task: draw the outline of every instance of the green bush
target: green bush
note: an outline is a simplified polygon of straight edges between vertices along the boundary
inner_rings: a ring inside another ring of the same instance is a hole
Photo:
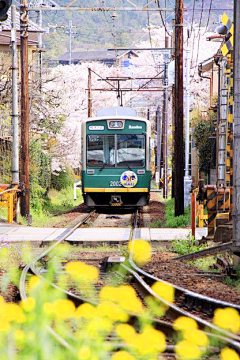
[[[30,156],[30,183],[33,184],[39,184],[42,188],[46,189],[45,191],[49,189],[51,184],[51,156],[45,153],[42,149],[38,141],[35,140],[30,142],[30,150],[29,148]]]
[[[41,212],[46,202],[48,201],[46,197],[45,198],[46,193],[46,189],[45,189],[42,187],[36,182],[32,183],[31,184],[31,191],[30,204],[31,208],[39,212],[40,210]]]
[[[51,181],[51,157],[43,151],[38,141],[36,140],[34,141],[30,141],[30,150],[29,148],[30,156],[30,205],[33,210],[38,212],[42,212],[44,207],[48,201],[48,192],[50,187]]]
[[[186,206],[184,215],[181,215],[177,217],[175,217],[174,199],[170,199],[166,201],[165,216],[165,224],[163,224],[163,227],[177,228],[178,227],[185,227],[190,225],[190,207],[187,207]]]
[[[71,186],[73,186],[74,180],[74,174],[73,170],[69,167],[66,167],[66,170],[59,171],[54,174],[52,174],[51,181],[51,187],[59,191],[63,189],[65,189]]]

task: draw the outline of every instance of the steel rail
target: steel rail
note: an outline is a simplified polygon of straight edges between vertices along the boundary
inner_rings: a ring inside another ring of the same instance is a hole
[[[185,289],[158,278],[148,273],[137,266],[133,260],[133,253],[134,252],[130,251],[128,260],[131,267],[121,264],[122,267],[134,276],[134,277],[138,282],[142,286],[147,290],[147,292],[166,305],[179,316],[180,315],[189,317],[193,319],[202,327],[207,327],[221,334],[223,340],[229,344],[233,345],[240,352],[240,337],[213,324],[205,320],[182,309],[178,306],[167,301],[155,293],[147,283],[143,280],[142,276],[151,280],[155,282],[157,281],[172,286],[176,290],[187,296],[190,296],[196,299],[199,299],[203,301],[207,301],[208,303],[223,307],[232,307],[240,311],[240,306],[230,303],[214,299]],[[133,241],[133,248],[134,246],[134,235],[136,228],[136,222],[134,222],[134,227],[131,234],[131,241]]]
[[[222,252],[231,251],[231,249],[233,244],[232,240],[231,242],[229,242],[218,245],[201,250],[191,253],[184,255],[178,256],[171,259],[173,260],[192,260],[206,256],[211,255],[217,254]]]
[[[55,243],[45,250],[39,255],[36,257],[29,263],[25,266],[22,272],[20,279],[19,286],[20,296],[23,301],[27,298],[26,289],[26,277],[30,269],[38,276],[46,281],[41,274],[37,271],[36,266],[37,261],[38,261],[45,256],[53,249],[66,239],[91,216],[95,213],[95,210],[91,212],[86,216],[72,228],[71,229],[67,229],[58,239]],[[73,353],[75,353],[75,349],[63,338],[57,333],[49,326],[47,324],[46,328],[49,333],[63,346],[68,349]],[[62,289],[61,289],[54,284],[50,284],[53,286],[65,292],[67,292]]]
[[[20,280],[20,284],[19,288],[20,292],[20,295],[23,300],[26,299],[26,290],[25,288],[26,276],[28,272],[36,263],[38,261],[45,256],[52,250],[65,240],[79,227],[91,216],[95,213],[95,210],[91,212],[80,221],[72,228],[65,230],[64,233],[59,236],[54,244],[53,244],[36,257],[29,263],[25,266],[22,272]]]
[[[232,345],[240,351],[240,337],[236,335],[222,329],[205,320],[204,320],[197,316],[190,313],[171,303],[167,301],[155,293],[151,288],[142,278],[137,271],[135,271],[127,266],[123,264],[121,264],[122,267],[134,276],[137,281],[146,289],[148,293],[152,295],[152,296],[166,305],[172,310],[179,316],[186,316],[195,320],[201,327],[204,326],[216,331],[222,334],[223,335],[213,334],[209,332],[208,331],[208,336],[216,337],[220,340],[222,340]],[[138,266],[137,269],[139,269]]]

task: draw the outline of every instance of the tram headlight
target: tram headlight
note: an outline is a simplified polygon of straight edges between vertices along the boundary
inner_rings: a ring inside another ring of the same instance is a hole
[[[117,121],[110,121],[109,124],[109,128],[113,129],[122,128],[123,128],[123,121],[119,121],[119,120]]]

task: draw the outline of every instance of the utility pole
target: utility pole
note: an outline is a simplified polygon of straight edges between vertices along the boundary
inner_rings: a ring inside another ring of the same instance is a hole
[[[88,68],[88,117],[91,117],[92,115],[92,89],[91,74],[91,70],[92,69]]]
[[[39,77],[40,91],[42,88],[42,54],[43,40],[43,36],[42,32],[38,32],[38,38],[39,56]],[[38,15],[38,23],[40,28],[42,29],[43,18],[42,11],[43,10],[39,10]]]
[[[73,28],[72,24],[72,20],[69,20],[69,65],[71,65],[72,61],[72,28]]]
[[[17,75],[18,64],[17,51],[16,28],[16,6],[12,4],[11,9],[11,37],[12,59],[12,116],[13,138],[12,164],[12,184],[19,184],[19,150],[18,127],[18,98]]]
[[[183,0],[176,0],[175,30],[175,134],[174,145],[175,151],[174,161],[175,175],[175,216],[184,215],[184,160],[183,137]]]
[[[190,74],[190,53],[191,53],[190,49],[186,49],[186,69],[185,74],[186,72],[185,83],[185,166],[184,187],[184,207],[190,205],[191,201],[191,194],[190,196],[192,182],[190,177],[189,174],[189,140],[190,139],[189,132],[190,120],[189,122],[190,100],[190,80],[189,82]]]
[[[29,172],[29,100],[28,77],[28,0],[22,0],[20,10],[20,28],[21,38],[20,42],[21,48],[21,175],[20,182],[23,189],[23,193],[21,199],[21,215],[27,217],[29,216],[30,191]]]
[[[233,251],[240,257],[240,0],[234,0],[234,66],[233,64],[234,70],[234,130],[233,153]]]
[[[163,198],[167,199],[168,195],[168,178],[167,180],[168,174],[168,88],[167,90],[168,83],[167,76],[168,62],[169,58],[167,53],[165,54],[164,55],[164,83],[163,114]],[[168,46],[168,38],[165,33],[165,47],[167,50]]]
[[[160,106],[159,107],[158,105],[156,114],[157,116],[157,167],[156,178],[156,182],[159,190],[159,183],[161,175],[161,153],[162,135],[162,119],[161,115]]]
[[[175,198],[175,169],[174,165],[175,153],[174,141],[175,137],[175,81],[174,84],[172,86],[172,198]],[[171,39],[171,48],[174,49],[175,49],[175,18],[173,21],[173,33]],[[171,57],[175,56],[174,55],[174,51],[172,49],[171,51]]]

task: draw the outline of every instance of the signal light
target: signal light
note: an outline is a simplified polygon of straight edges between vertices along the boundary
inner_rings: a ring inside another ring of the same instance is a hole
[[[219,25],[215,30],[218,34],[222,35],[226,35],[228,32],[228,30],[226,26],[222,24],[223,25]]]
[[[0,0],[0,21],[4,21],[7,20],[8,16],[7,14],[8,10],[10,7],[12,3],[12,0]]]

